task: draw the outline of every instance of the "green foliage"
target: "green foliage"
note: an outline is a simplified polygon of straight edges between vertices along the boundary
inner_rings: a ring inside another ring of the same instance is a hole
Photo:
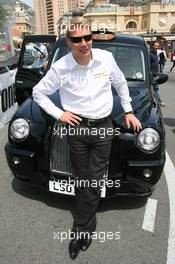
[[[13,44],[15,48],[18,48],[18,42],[15,40],[13,40]]]

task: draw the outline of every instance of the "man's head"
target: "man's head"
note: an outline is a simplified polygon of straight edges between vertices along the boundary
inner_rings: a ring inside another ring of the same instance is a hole
[[[40,42],[36,42],[36,46],[39,47],[41,46],[41,43]]]
[[[89,58],[91,56],[92,40],[92,33],[90,25],[84,18],[77,18],[79,19],[70,20],[68,25],[67,34],[66,32],[67,38],[67,43],[71,50],[75,58],[75,59],[79,59],[87,57]]]
[[[153,44],[153,48],[157,50],[158,49],[160,48],[160,43],[157,41],[156,40]]]

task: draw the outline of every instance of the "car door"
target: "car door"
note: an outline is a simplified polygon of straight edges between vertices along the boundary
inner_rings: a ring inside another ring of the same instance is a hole
[[[10,70],[8,66],[0,64],[0,128],[2,127],[9,122],[16,111],[17,109],[17,105],[15,100],[14,91],[14,77],[16,73],[16,69]]]
[[[16,99],[19,105],[25,101],[32,93],[32,89],[40,80],[43,76],[44,75],[49,58],[52,49],[56,41],[56,36],[54,35],[34,35],[30,36],[26,36],[23,41],[19,59],[18,68],[17,74],[15,79]]]

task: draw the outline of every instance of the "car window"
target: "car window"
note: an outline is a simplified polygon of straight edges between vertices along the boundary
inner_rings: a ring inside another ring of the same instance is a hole
[[[45,67],[47,63],[48,57],[52,47],[52,43],[48,42],[49,43],[30,42],[25,44],[23,59],[22,63],[22,67],[25,68],[34,69],[38,69],[45,68]]]
[[[70,50],[68,46],[62,46],[58,48],[57,48],[54,55],[52,62],[52,64],[59,59],[70,52]]]
[[[93,44],[94,49],[95,48],[99,48],[104,49],[112,53],[118,65],[124,74],[127,81],[134,82],[144,82],[146,77],[145,70],[145,63],[143,51],[139,48],[135,47],[132,47],[128,45],[113,45],[109,44],[105,45],[102,43],[97,42]],[[52,63],[59,59],[70,51],[68,47],[66,46],[60,46],[55,52],[55,54]]]
[[[135,47],[132,47],[128,45],[109,45],[111,46],[105,45],[99,45],[99,43],[95,43],[94,46],[103,49],[107,50],[112,53],[118,65],[124,74],[127,81],[131,81],[141,82],[145,81],[145,75],[146,77],[145,70],[145,64],[143,51],[139,48]]]

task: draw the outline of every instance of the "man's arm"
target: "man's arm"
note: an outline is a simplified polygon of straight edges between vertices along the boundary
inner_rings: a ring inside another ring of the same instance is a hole
[[[46,75],[33,89],[33,99],[39,104],[42,109],[57,120],[61,120],[62,122],[70,124],[74,126],[74,125],[78,124],[81,120],[81,118],[73,113],[72,113],[68,111],[63,111],[56,106],[50,99],[48,95],[54,94],[53,93],[60,88],[61,80],[60,74],[58,70],[57,70],[53,65],[49,71],[48,71]]]
[[[165,50],[163,50],[165,58],[166,62],[167,60],[167,55]]]
[[[37,85],[33,87],[33,91],[32,95],[34,100],[35,101],[39,104],[42,109],[50,115],[54,117],[54,118],[58,120],[63,113],[63,111],[56,106],[50,99],[48,96],[49,95],[53,94],[54,92],[60,88],[61,81],[59,72],[53,65],[51,68],[43,78]]]

